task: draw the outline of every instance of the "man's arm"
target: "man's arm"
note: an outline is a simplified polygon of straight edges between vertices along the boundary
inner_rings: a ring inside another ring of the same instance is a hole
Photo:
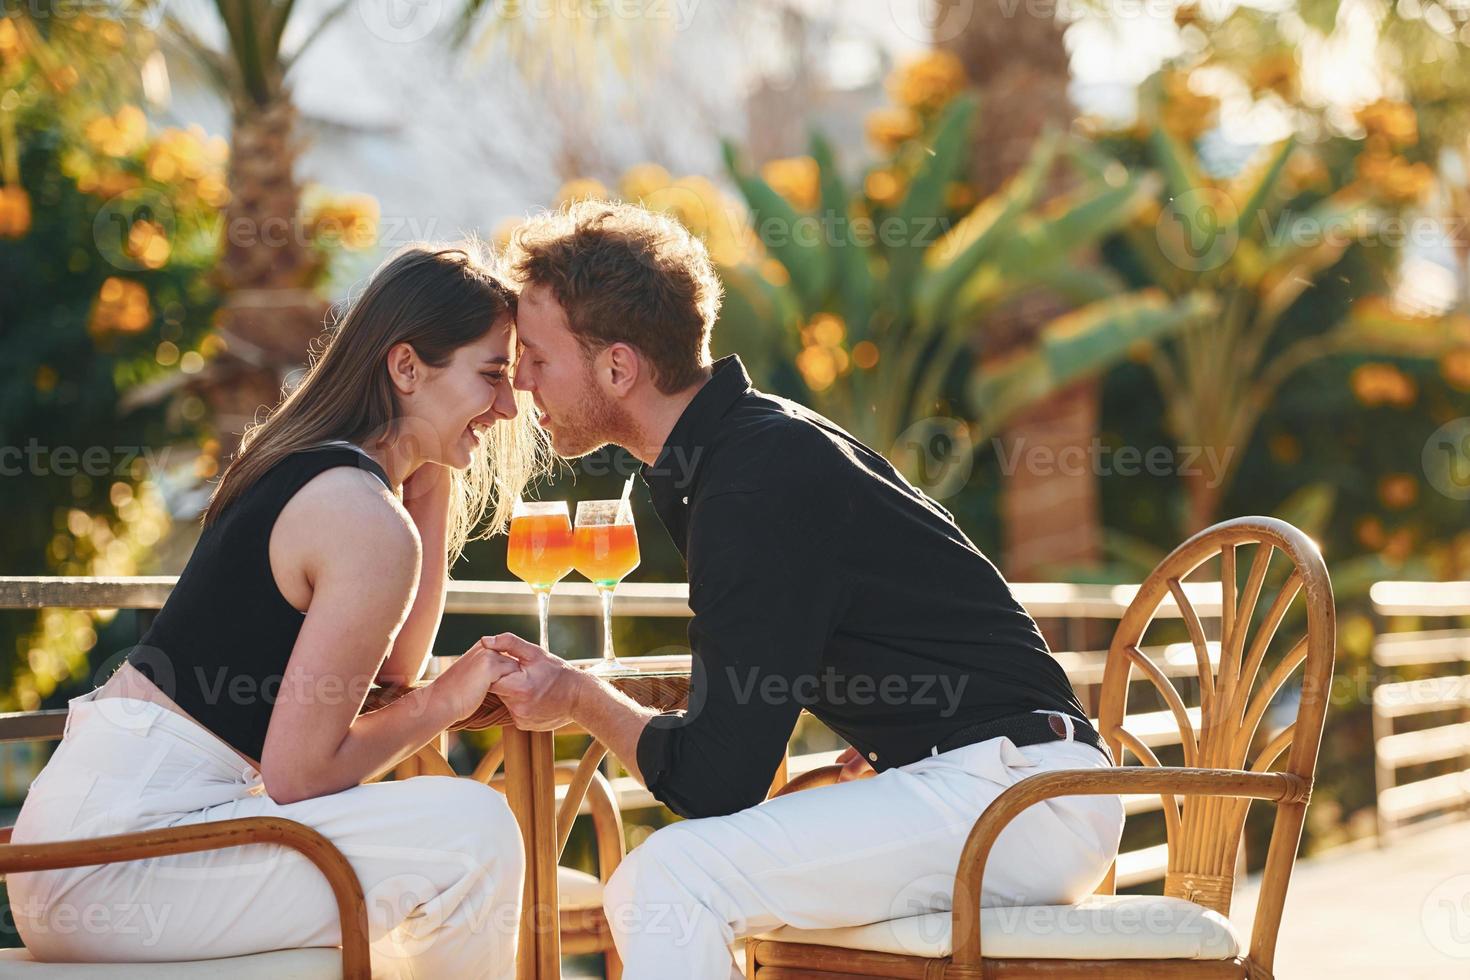
[[[523,670],[505,677],[491,689],[502,696],[519,726],[547,731],[575,721],[604,742],[660,801],[685,817],[727,814],[763,800],[803,705],[816,699],[822,656],[842,603],[841,579],[829,565],[821,524],[791,499],[762,491],[725,494],[704,502],[692,528],[690,551],[693,669],[687,710],[660,714],[638,706],[598,678],[586,675],[545,651],[510,635],[487,639],[490,646],[520,661]]]

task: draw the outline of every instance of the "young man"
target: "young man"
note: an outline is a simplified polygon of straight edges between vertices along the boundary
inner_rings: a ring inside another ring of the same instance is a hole
[[[522,727],[544,730],[575,721],[605,743],[657,798],[686,820],[657,831],[626,858],[607,888],[606,911],[630,979],[727,977],[733,939],[777,926],[838,927],[948,909],[962,843],[981,812],[1005,787],[1037,771],[1110,765],[1064,673],[998,572],[957,527],[945,509],[909,484],[883,457],[800,405],[755,391],[737,357],[709,364],[708,343],[721,292],[703,245],[672,220],[628,205],[586,202],[529,223],[512,243],[511,266],[520,283],[518,388],[531,393],[557,453],[572,458],[616,442],[640,459],[656,510],[688,563],[694,672],[688,711],[656,715],[540,648],[507,634],[489,642],[522,665],[494,686]],[[1113,797],[1068,797],[1032,807],[1005,830],[987,868],[982,899],[987,904],[1049,904],[1076,900],[1094,888],[1116,855],[1123,819],[1121,800]],[[799,713],[805,707],[850,743],[846,776],[870,766],[878,774],[763,802]]]

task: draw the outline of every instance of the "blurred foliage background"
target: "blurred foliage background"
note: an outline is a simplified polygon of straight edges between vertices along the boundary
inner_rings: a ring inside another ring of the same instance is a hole
[[[762,387],[814,406],[876,447],[951,510],[969,535],[1015,579],[1135,582],[1184,535],[1231,514],[1275,514],[1309,531],[1329,559],[1340,608],[1339,675],[1368,677],[1367,585],[1381,578],[1470,578],[1470,537],[1461,503],[1428,480],[1421,453],[1436,428],[1470,413],[1470,258],[1466,7],[1427,2],[1381,7],[1303,0],[1278,10],[1177,8],[1173,52],[1137,87],[1134,118],[1122,122],[1079,111],[1068,96],[1067,23],[1048,17],[976,17],[890,67],[878,104],[822,111],[827,130],[798,98],[783,130],[774,113],[706,134],[719,165],[690,173],[668,156],[595,153],[573,114],[536,120],[560,136],[557,193],[523,201],[518,213],[580,197],[619,197],[670,213],[706,240],[727,289],[716,353],[739,352]],[[182,16],[143,3],[60,17],[8,9],[0,25],[0,446],[19,448],[3,486],[0,571],[14,575],[175,574],[188,556],[207,489],[246,421],[300,368],[342,283],[388,247],[380,203],[353,186],[329,187],[302,177],[292,69],[347,8],[219,0]],[[624,75],[670,39],[661,30],[600,26],[576,3],[551,23],[473,4],[456,8],[438,58],[504,56],[553,89],[567,81],[538,51],[570,59],[583,87],[605,83],[604,56]],[[128,612],[53,610],[0,615],[0,709],[59,706],[113,667],[140,625]],[[1372,813],[1366,701],[1333,705],[1308,847],[1360,835]],[[166,56],[186,59],[229,109],[224,132],[160,124],[147,105]],[[615,496],[633,461],[613,449],[562,469],[542,496]],[[1322,53],[1356,38],[1370,61],[1376,92],[1345,104]],[[639,495],[644,561],[631,581],[680,580],[678,555]],[[643,653],[685,650],[681,620],[617,620],[619,649]],[[472,544],[455,577],[504,579],[504,541]],[[597,650],[594,620],[553,619],[553,645],[577,654]],[[450,616],[435,652],[456,654],[484,632],[482,624]],[[1413,233],[1426,227],[1452,286],[1424,293],[1427,260]],[[1081,451],[1082,472],[1058,472],[1033,452]],[[465,738],[455,762],[470,765],[491,736]],[[1091,22],[1127,29],[1105,4],[1084,9]],[[1227,117],[1253,141],[1220,148]],[[472,229],[500,241],[518,217]],[[288,229],[279,243],[235,230]],[[632,843],[662,818],[639,813]],[[836,747],[814,728],[798,747]],[[530,632],[530,619],[495,627]]]

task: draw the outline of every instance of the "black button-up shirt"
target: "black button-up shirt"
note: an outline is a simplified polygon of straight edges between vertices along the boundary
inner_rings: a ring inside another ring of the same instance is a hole
[[[903,478],[888,461],[821,416],[793,402],[758,392],[736,356],[723,358],[677,422],[658,460],[641,469],[659,516],[686,560],[693,617],[688,631],[694,662],[689,708],[652,718],[638,742],[637,763],[653,795],[681,816],[731,814],[763,800],[801,710],[806,708],[865,755],[878,771],[918,760],[949,734],[973,724],[1033,709],[1061,710],[1086,718],[1067,677],[997,569],[956,526],[950,513]]]

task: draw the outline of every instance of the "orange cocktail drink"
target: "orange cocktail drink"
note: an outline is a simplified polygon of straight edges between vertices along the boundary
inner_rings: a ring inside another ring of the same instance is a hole
[[[640,559],[639,547],[634,524],[578,525],[574,531],[574,566],[576,570],[601,588],[613,588],[628,574],[638,566]]]
[[[511,572],[531,587],[537,599],[541,647],[549,649],[549,598],[553,586],[572,570],[574,556],[573,537],[567,504],[563,501],[526,502],[519,500],[513,512],[507,549],[507,566]]]

